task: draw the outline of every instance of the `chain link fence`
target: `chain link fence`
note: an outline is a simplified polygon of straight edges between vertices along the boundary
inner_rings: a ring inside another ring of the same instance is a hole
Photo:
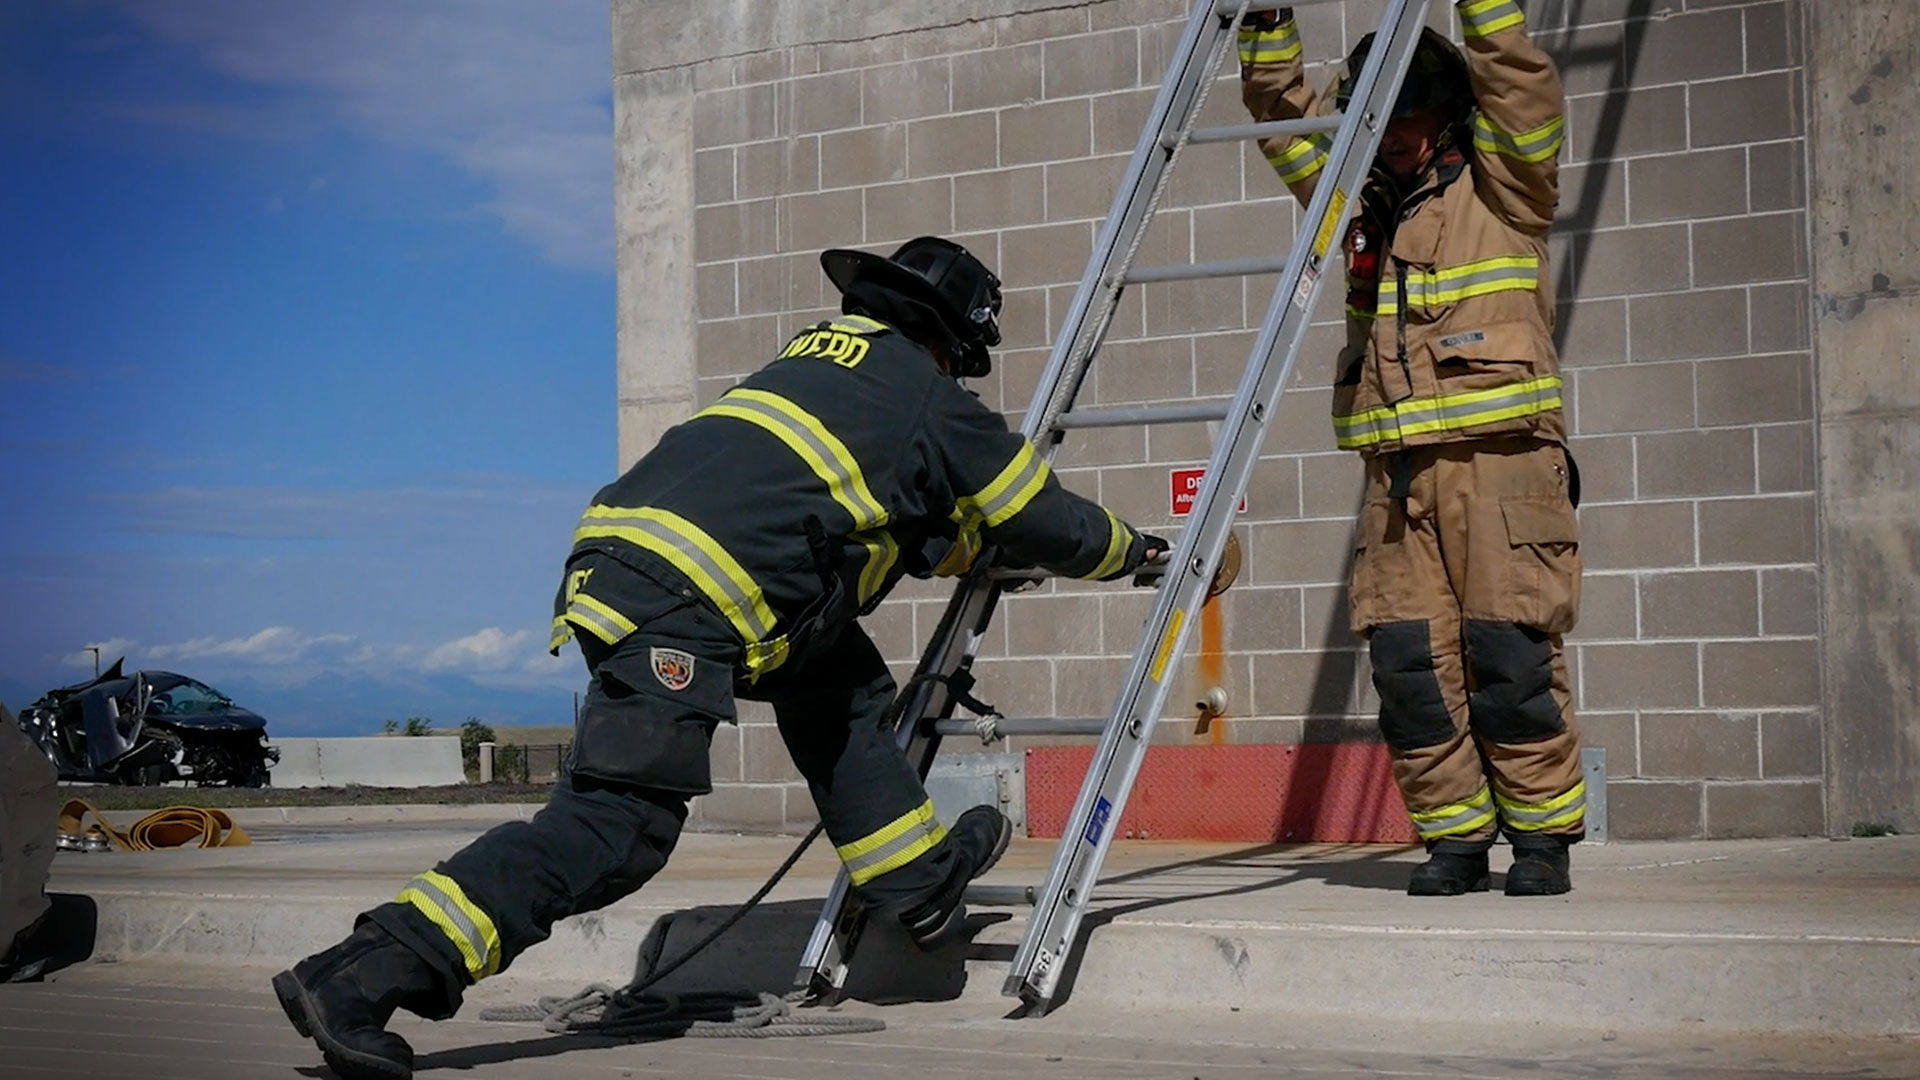
[[[558,780],[571,744],[502,744],[495,747],[493,775],[496,781],[522,783],[549,783]]]

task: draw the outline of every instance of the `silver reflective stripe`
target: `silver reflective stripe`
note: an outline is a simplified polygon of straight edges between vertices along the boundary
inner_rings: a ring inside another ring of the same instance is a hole
[[[1535,130],[1516,136],[1494,124],[1482,115],[1475,118],[1475,145],[1479,148],[1499,153],[1530,163],[1537,163],[1553,156],[1562,144],[1564,125],[1559,117]]]
[[[1563,805],[1543,809],[1514,802],[1503,797],[1499,801],[1501,818],[1515,828],[1523,829],[1544,827],[1569,821],[1584,815],[1585,801],[1584,785],[1580,786],[1577,796]]]
[[[1483,786],[1473,797],[1463,803],[1435,811],[1410,814],[1420,837],[1429,838],[1463,832],[1469,832],[1494,818],[1494,808],[1490,790]]]
[[[615,643],[627,635],[630,631],[619,626],[606,616],[577,600],[568,608],[567,619],[574,622],[587,624],[591,628],[597,631],[602,640],[610,644]]]
[[[1028,502],[1039,489],[1036,478],[1043,482],[1048,467],[1039,456],[1033,453],[1030,446],[1023,444],[1020,453],[1020,470],[1001,486],[1000,490],[987,501],[977,504],[977,513],[988,527],[996,526],[1012,516]]]
[[[1536,288],[1538,283],[1538,268],[1536,264],[1531,266],[1505,266],[1459,273],[1418,273],[1409,276],[1407,283],[1407,299],[1410,304],[1434,305],[1467,296],[1505,290],[1487,286],[1503,286],[1514,289]],[[1385,312],[1398,310],[1397,298],[1382,296],[1378,310]]]
[[[714,560],[696,543],[660,522],[646,517],[593,514],[582,521],[582,529],[609,528],[631,529],[680,553],[700,571],[699,585],[711,587],[723,595],[737,613],[755,632],[752,640],[759,640],[771,634],[774,628],[771,621],[762,617],[752,599],[736,585],[723,567]]]
[[[1476,0],[1458,7],[1463,34],[1467,36],[1482,36],[1525,22],[1519,6],[1511,0]]]
[[[410,882],[408,887],[419,892],[429,899],[452,926],[465,937],[472,956],[479,958],[483,970],[491,968],[490,951],[480,930],[453,899],[435,883],[425,877],[416,877]]]
[[[887,864],[915,847],[925,850],[937,843],[942,831],[938,821],[929,821],[916,823],[900,835],[869,851],[843,860],[850,877],[857,882],[867,880],[883,871],[898,868]]]
[[[808,464],[828,484],[830,495],[852,515],[855,530],[883,523],[887,515],[867,491],[864,480],[857,472],[849,451],[844,445],[830,445],[804,424],[797,421],[794,414],[809,415],[791,402],[785,402],[790,413],[763,399],[776,397],[765,392],[758,394],[736,391],[723,395],[718,405],[749,412],[782,429],[810,450],[816,458]]]

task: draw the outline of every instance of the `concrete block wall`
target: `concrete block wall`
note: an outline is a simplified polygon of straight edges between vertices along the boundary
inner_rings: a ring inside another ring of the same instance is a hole
[[[1560,62],[1570,98],[1555,256],[1569,421],[1584,480],[1585,609],[1570,648],[1588,743],[1607,748],[1615,837],[1785,835],[1825,829],[1818,545],[1804,18],[1800,0],[1522,0],[1536,37]],[[790,333],[837,310],[816,262],[822,246],[886,249],[920,232],[952,234],[997,268],[1006,285],[1005,337],[993,375],[972,387],[1018,424],[1182,26],[1184,0],[984,0],[907,14],[877,3],[799,5],[811,18],[751,23],[687,4],[692,27],[665,48],[641,48],[677,5],[615,0],[616,121],[621,132],[622,466],[664,428],[765,362]],[[1239,519],[1248,570],[1222,604],[1221,683],[1231,696],[1229,719],[1201,734],[1179,693],[1157,739],[1259,743],[1377,738],[1364,648],[1347,630],[1343,584],[1359,487],[1358,460],[1334,449],[1327,414],[1339,299],[1328,289]],[[1009,598],[983,649],[980,694],[1009,715],[1104,715],[1150,598],[1122,589],[1065,584]],[[1272,278],[1148,287],[1128,294],[1082,401],[1110,404],[1231,395],[1271,291]],[[1139,261],[1144,264],[1281,253],[1291,241],[1299,213],[1252,146],[1189,149]],[[1063,481],[1145,527],[1170,530],[1168,468],[1205,463],[1210,441],[1196,426],[1077,434],[1055,460]],[[716,793],[696,808],[696,822],[799,827],[813,812],[767,715],[751,708],[715,742]],[[909,667],[949,593],[946,583],[907,583],[865,625],[900,670]],[[1359,1],[1299,9],[1315,82],[1378,17],[1379,4]],[[696,322],[662,330],[649,298],[689,280]],[[1242,121],[1235,72],[1224,66],[1202,122]],[[1451,5],[1440,3],[1434,22],[1453,30]]]

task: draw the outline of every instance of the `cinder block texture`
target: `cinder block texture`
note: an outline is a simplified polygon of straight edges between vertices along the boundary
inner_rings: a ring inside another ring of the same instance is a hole
[[[1815,262],[1808,248],[1810,167],[1808,44],[1798,0],[1521,5],[1569,88],[1552,276],[1571,443],[1583,475],[1584,614],[1569,638],[1578,701],[1619,785],[1611,810],[1615,835],[1651,837],[1803,828],[1804,807],[1729,824],[1743,800],[1778,791],[1819,802],[1821,567],[1816,539]],[[993,264],[1008,287],[997,372],[973,386],[987,402],[1018,410],[1031,398],[1189,9],[1185,0],[974,0],[939,6],[800,4],[806,18],[702,17],[701,37],[661,39],[643,0],[614,0],[617,82],[671,62],[693,65],[684,168],[694,202],[687,274],[697,290],[691,398],[704,403],[771,357],[787,336],[837,303],[811,260],[826,245],[884,250],[918,232],[949,232]],[[1335,447],[1327,418],[1335,352],[1343,336],[1333,287],[1275,413],[1242,520],[1247,562],[1240,587],[1223,600],[1225,670],[1242,683],[1229,713],[1234,737],[1377,738],[1364,644],[1346,629],[1345,586],[1361,466]],[[1128,289],[1082,397],[1098,403],[1160,403],[1232,393],[1268,303],[1272,279]],[[1146,606],[1124,587],[1056,583],[1005,604],[982,649],[980,694],[1013,716],[1104,712]],[[1190,147],[1140,255],[1142,265],[1282,253],[1301,214],[1257,152],[1239,146]],[[1073,435],[1054,461],[1068,485],[1155,529],[1174,530],[1167,471],[1207,460],[1210,433],[1197,425]],[[792,825],[791,774],[771,730],[747,726],[725,749],[741,792],[708,819]],[[1299,11],[1314,79],[1380,16],[1378,0],[1353,0]],[[892,663],[910,665],[948,589],[916,584],[870,617]],[[1243,120],[1230,64],[1207,104],[1208,123]],[[622,338],[622,369],[648,364],[647,342]],[[652,256],[635,244],[621,247],[623,280]],[[1451,4],[1436,4],[1435,25],[1459,35]]]

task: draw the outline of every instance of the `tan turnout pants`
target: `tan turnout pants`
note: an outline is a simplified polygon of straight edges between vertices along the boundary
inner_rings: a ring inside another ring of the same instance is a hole
[[[1585,793],[1562,638],[1577,618],[1581,566],[1567,457],[1560,445],[1524,437],[1417,447],[1366,459],[1366,498],[1357,528],[1350,585],[1351,627],[1369,641],[1372,677],[1381,698],[1379,724],[1392,755],[1394,776],[1422,841],[1482,848],[1503,828],[1517,841],[1535,837],[1577,837],[1583,833]]]

